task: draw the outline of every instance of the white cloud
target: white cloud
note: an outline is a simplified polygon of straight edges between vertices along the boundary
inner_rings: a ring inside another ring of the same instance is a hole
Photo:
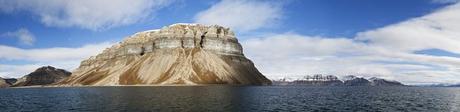
[[[448,3],[456,3],[460,1],[460,0],[432,0],[433,3],[439,3],[443,4]]]
[[[415,54],[408,52],[395,51],[387,48],[370,45],[353,39],[343,38],[313,37],[289,33],[261,38],[255,38],[242,41],[246,56],[253,60],[259,70],[265,75],[272,79],[277,79],[283,77],[299,78],[305,75],[321,73],[343,76],[349,74],[355,74],[366,77],[380,77],[388,79],[392,79],[412,84],[419,83],[429,83],[448,82],[453,83],[455,80],[460,83],[460,77],[451,77],[451,74],[458,70],[460,65],[460,58],[450,57],[434,56]],[[410,76],[415,73],[436,75],[435,76],[421,75],[417,77]],[[442,74],[450,74],[449,76]],[[439,75],[432,74],[439,73]]]
[[[103,42],[105,43],[93,44],[85,45],[81,47],[77,48],[69,48],[57,47],[53,48],[37,49],[24,49],[13,47],[1,45],[0,46],[0,59],[13,60],[36,61],[34,62],[53,61],[62,61],[80,59],[94,55],[101,52],[103,49],[108,48],[111,44],[107,42]]]
[[[64,61],[48,61],[40,62],[25,64],[0,64],[0,77],[5,78],[5,77],[10,78],[18,78],[28,74],[36,70],[37,68],[45,66],[51,66],[66,70],[71,71],[77,68],[79,65],[81,61],[82,60],[66,60]]]
[[[103,49],[110,47],[113,43],[106,42],[101,43],[85,45],[81,47],[75,48],[62,48],[58,47],[54,48],[36,49],[24,49],[12,47],[8,46],[0,45],[0,60],[9,61],[17,61],[26,62],[26,64],[0,64],[0,77],[19,77],[25,75],[38,68],[38,67],[50,65],[56,67],[65,69],[70,71],[78,67],[81,61],[99,53],[101,53]]]
[[[245,53],[248,57],[252,59],[261,72],[270,78],[275,79],[283,77],[301,77],[305,75],[312,74],[321,73],[342,75],[351,74],[356,74],[368,77],[374,76],[397,80],[410,84],[437,83],[460,83],[460,57],[441,56],[413,53],[417,51],[431,49],[439,49],[454,53],[460,53],[460,3],[439,10],[427,15],[384,27],[359,33],[354,38],[308,36],[291,33],[263,36],[242,41]]]
[[[365,75],[370,74],[386,75],[391,74],[391,71],[382,67],[382,66],[369,63],[369,60],[375,61],[381,59],[377,57],[374,57],[370,48],[364,44],[355,42],[353,40],[345,38],[329,38],[304,36],[292,33],[275,35],[262,38],[255,38],[243,41],[242,44],[245,50],[245,54],[255,62],[257,67],[266,75],[271,78],[274,79],[287,76],[290,77],[301,77],[308,74],[325,73],[344,75],[349,74],[361,74]]]
[[[269,27],[270,25],[277,24],[278,20],[282,18],[282,4],[278,4],[258,1],[242,0],[223,0],[215,4],[210,8],[204,11],[198,13],[195,17],[195,21],[199,23],[208,24],[217,24],[232,28],[241,31],[245,31],[254,30],[260,28]]]
[[[80,27],[86,29],[97,30],[101,30],[123,25],[132,24],[153,16],[151,15],[163,7],[169,5],[171,1],[167,0],[0,0],[0,10],[7,13],[17,11],[27,11],[39,16],[41,22],[48,26],[59,27]]]
[[[378,46],[385,47],[394,50],[411,52],[420,50],[431,49],[439,49],[455,53],[460,53],[460,45],[459,47],[460,39],[460,3],[458,4],[452,5],[435,12],[422,17],[412,19],[396,24],[381,28],[360,33],[358,35],[356,38],[357,40],[368,41],[372,44]]]
[[[42,66],[33,64],[27,65],[6,65],[0,64],[0,77],[3,78],[16,78],[21,77],[28,74],[29,73]]]
[[[12,32],[7,32],[3,34],[2,35],[2,36],[9,37],[17,38],[21,44],[28,45],[33,45],[35,41],[35,36],[28,30],[24,28],[21,28],[16,31]]]

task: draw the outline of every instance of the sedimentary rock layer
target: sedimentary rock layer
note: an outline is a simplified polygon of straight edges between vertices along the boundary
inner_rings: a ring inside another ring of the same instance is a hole
[[[152,30],[137,33],[127,38],[123,41],[105,50],[101,53],[86,60],[82,61],[80,67],[74,71],[72,76],[66,80],[62,81],[60,85],[97,85],[101,86],[122,85],[151,85],[194,84],[249,84],[253,85],[270,84],[271,82],[258,71],[252,62],[243,55],[242,48],[232,31],[227,28],[215,25],[209,26],[194,24],[175,24],[158,30]]]

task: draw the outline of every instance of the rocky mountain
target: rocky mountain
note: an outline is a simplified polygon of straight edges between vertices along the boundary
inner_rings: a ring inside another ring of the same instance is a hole
[[[239,43],[233,32],[228,28],[216,25],[209,26],[197,24],[174,24],[160,29],[140,32],[128,37],[123,41],[109,48],[105,49],[102,53],[81,62],[80,66],[74,71],[72,76],[66,80],[62,81],[60,84],[65,86],[90,85],[104,86],[121,85],[166,85],[183,84],[187,85],[204,84],[232,84],[257,85],[270,84],[271,82],[257,70],[252,62],[243,55],[242,47]]]
[[[370,81],[366,79],[361,77],[351,76],[344,76],[347,78],[344,78],[344,85],[349,86],[371,86],[371,82]]]
[[[58,69],[51,66],[45,66],[35,70],[35,71],[18,79],[17,80],[13,85],[14,87],[23,86],[43,85],[46,85],[55,83],[63,80],[71,75],[71,73],[67,71],[62,69]]]
[[[6,78],[4,79],[8,84],[12,85],[17,82],[17,79],[13,78]]]
[[[401,82],[387,80],[379,78],[373,77],[369,79],[371,81],[371,85],[374,86],[404,86],[404,84],[400,83]]]
[[[343,80],[339,80],[336,76],[332,75],[327,75],[315,74],[317,75],[308,76],[308,75],[301,79],[291,80],[286,80],[286,78],[285,78],[278,80],[274,80],[273,83],[275,85],[296,85],[317,86],[405,86],[405,85],[401,83],[396,81],[392,81],[384,79],[374,77],[369,79],[364,78],[351,75],[346,76],[341,79]]]
[[[343,82],[336,77],[337,76],[329,75],[316,74],[312,76],[306,76],[302,79],[299,79],[291,81],[287,81],[282,79],[283,80],[275,81],[271,81],[276,85],[299,85],[316,86],[339,86],[343,85]]]
[[[11,84],[9,84],[2,78],[0,78],[0,88],[3,88],[11,86],[9,85]]]
[[[388,80],[380,78],[374,77],[367,79],[360,77],[352,76],[354,75],[344,76],[344,85],[351,86],[405,86],[405,85],[397,81]]]

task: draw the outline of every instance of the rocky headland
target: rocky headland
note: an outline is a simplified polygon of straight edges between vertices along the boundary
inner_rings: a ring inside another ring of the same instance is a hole
[[[216,25],[211,26],[196,24],[175,24],[158,29],[140,32],[128,37],[121,42],[106,49],[101,53],[81,62],[80,66],[73,72],[71,77],[59,83],[59,85],[66,86],[80,86],[84,85],[93,86],[137,85],[187,85],[210,84],[225,84],[248,85],[266,85],[272,83],[257,70],[251,60],[244,56],[242,47],[239,43],[233,32],[228,28]]]

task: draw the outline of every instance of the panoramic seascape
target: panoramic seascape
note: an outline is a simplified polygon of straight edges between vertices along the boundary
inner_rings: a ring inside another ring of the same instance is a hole
[[[197,112],[460,112],[460,0],[455,0],[298,0],[42,0],[0,0],[0,112]]]

